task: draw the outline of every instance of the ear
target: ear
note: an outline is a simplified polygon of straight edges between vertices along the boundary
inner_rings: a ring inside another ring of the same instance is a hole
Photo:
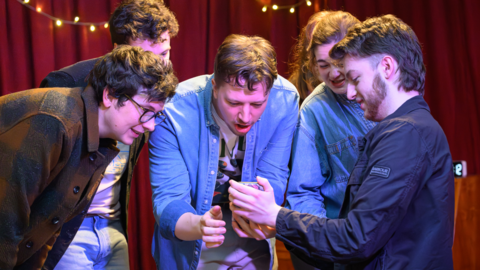
[[[379,67],[380,71],[379,69],[380,74],[382,74],[386,80],[389,80],[393,78],[395,74],[398,65],[397,64],[397,63],[393,57],[389,55],[385,55],[380,62]]]
[[[114,103],[114,99],[115,100],[117,99],[110,95],[109,96],[108,89],[105,87],[103,91],[102,99],[103,105],[107,108],[111,107]]]
[[[118,44],[116,43],[114,43],[114,48],[115,50],[118,46]]]
[[[212,83],[213,95],[216,100],[218,97],[218,84],[217,86],[216,82],[214,78],[212,78]]]

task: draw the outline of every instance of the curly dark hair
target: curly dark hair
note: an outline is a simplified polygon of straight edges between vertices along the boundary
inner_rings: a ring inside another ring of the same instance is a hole
[[[164,102],[174,96],[176,88],[178,84],[178,80],[174,74],[172,66],[168,61],[164,62],[160,57],[149,51],[145,51],[138,47],[134,47],[127,45],[120,45],[111,52],[100,58],[96,63],[88,76],[88,81],[95,91],[97,100],[101,104],[104,89],[108,89],[109,95],[118,98],[118,105],[122,107],[127,99],[125,95],[132,97],[140,93],[144,93],[148,96],[147,100]]]
[[[162,0],[123,0],[115,10],[111,16],[109,21],[112,44],[128,44],[128,39],[148,38],[156,42],[163,42],[160,37],[165,31],[169,31],[169,35],[172,37],[176,36],[179,30],[179,25],[174,15],[164,4]]]
[[[346,55],[363,58],[372,57],[373,66],[377,66],[381,60],[378,56],[387,54],[393,57],[398,63],[400,72],[399,81],[399,87],[401,87],[406,91],[416,91],[423,95],[425,84],[426,69],[423,60],[422,49],[417,37],[411,27],[398,18],[393,15],[384,15],[384,16],[369,18],[361,24],[351,29],[345,38],[333,47],[330,53],[330,57],[334,59],[342,59]]]
[[[248,36],[232,34],[227,37],[219,47],[215,58],[214,67],[214,77],[219,86],[223,82],[243,86],[240,82],[242,78],[250,91],[253,91],[253,85],[257,83],[265,83],[266,89],[266,94],[268,94],[278,74],[277,67],[276,53],[271,43],[263,38],[256,36]]]

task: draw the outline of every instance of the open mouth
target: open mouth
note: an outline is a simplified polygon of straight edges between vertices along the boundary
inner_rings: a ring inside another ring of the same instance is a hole
[[[135,138],[142,134],[144,132],[139,132],[133,129],[130,130],[134,133],[134,136]]]
[[[335,87],[338,88],[342,87],[345,83],[345,79],[343,77],[342,79],[332,80],[330,80],[331,84]]]
[[[251,126],[251,125],[235,124],[235,126],[236,130],[240,133],[246,133],[250,130]]]

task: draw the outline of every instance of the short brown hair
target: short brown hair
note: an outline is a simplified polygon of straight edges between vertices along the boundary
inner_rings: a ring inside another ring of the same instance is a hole
[[[244,80],[249,90],[253,91],[253,85],[257,83],[265,83],[267,95],[270,90],[278,74],[277,67],[276,53],[271,43],[263,38],[256,36],[248,36],[232,34],[228,36],[220,46],[215,57],[214,68],[214,75],[215,81],[219,84],[223,82],[228,83],[233,83],[243,87],[239,80],[240,79]]]
[[[369,18],[361,24],[351,29],[346,37],[332,48],[330,52],[330,57],[334,59],[341,59],[346,55],[363,58],[387,54],[393,57],[398,63],[400,72],[399,85],[406,91],[417,91],[422,95],[424,91],[426,69],[423,61],[423,57],[421,47],[417,37],[411,27],[398,18],[393,15],[385,15],[379,17]]]
[[[148,38],[156,42],[163,42],[160,38],[161,34],[168,30],[170,36],[173,37],[177,35],[179,28],[178,22],[173,14],[164,4],[162,0],[123,0],[113,13],[109,21],[112,44],[128,44],[128,39]]]
[[[145,93],[148,97],[148,101],[157,101],[164,102],[168,99],[174,96],[178,81],[169,62],[165,62],[157,55],[149,51],[145,51],[138,47],[134,47],[127,45],[121,45],[98,60],[91,71],[88,76],[88,81],[95,91],[97,100],[100,103],[103,99],[103,92],[106,87],[110,95],[119,99],[117,105],[122,106],[127,99],[125,95],[132,97],[140,93]]]

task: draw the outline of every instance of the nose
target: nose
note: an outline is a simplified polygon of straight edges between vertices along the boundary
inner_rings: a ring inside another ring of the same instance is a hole
[[[348,83],[347,86],[347,92],[346,94],[348,99],[351,100],[355,100],[357,93],[356,88],[355,90],[355,85],[351,84],[352,83]]]
[[[340,71],[339,68],[334,66],[331,71],[331,73],[333,77],[332,79],[334,79],[340,75]]]
[[[335,65],[332,65],[332,69],[331,69],[330,73],[332,77],[332,78],[329,79],[336,79],[338,77],[343,74],[343,67]]]
[[[245,104],[242,108],[239,114],[239,118],[242,123],[249,123],[251,118],[250,109],[250,104]]]
[[[144,123],[142,123],[142,125],[146,130],[151,132],[154,131],[155,127],[155,117],[153,118],[148,121]]]

